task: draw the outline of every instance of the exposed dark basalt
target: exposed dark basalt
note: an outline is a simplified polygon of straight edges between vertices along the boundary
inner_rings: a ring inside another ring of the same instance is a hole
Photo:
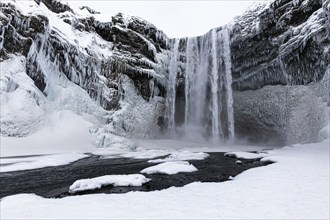
[[[82,10],[85,9],[90,13],[93,14],[100,14],[100,12],[96,11],[93,9],[87,6],[83,6],[79,8]]]
[[[42,71],[39,67],[39,59],[42,54],[44,59],[48,59],[50,64],[50,68],[58,68],[60,74],[65,75],[69,80],[85,89],[94,100],[99,100],[101,106],[107,110],[111,110],[118,109],[120,96],[119,86],[121,74],[125,74],[135,80],[139,94],[147,100],[153,95],[149,85],[151,80],[159,87],[159,90],[164,92],[163,81],[154,78],[155,68],[159,62],[156,57],[156,53],[162,52],[162,48],[166,49],[165,35],[153,26],[144,21],[132,17],[126,25],[124,18],[121,14],[113,17],[111,22],[107,23],[103,23],[96,21],[92,16],[85,19],[77,19],[69,6],[54,0],[43,0],[38,2],[39,4],[43,3],[53,12],[58,13],[58,17],[70,25],[77,30],[91,32],[95,31],[105,40],[109,42],[112,46],[104,45],[97,45],[102,48],[109,47],[108,51],[114,55],[106,57],[97,53],[92,47],[84,48],[79,46],[79,42],[71,43],[69,39],[64,39],[58,30],[48,29],[48,19],[41,15],[24,15],[11,4],[0,3],[5,16],[0,18],[5,27],[0,30],[5,33],[1,39],[3,46],[1,49],[0,59],[7,59],[9,54],[21,54],[27,58],[27,73],[34,81],[36,86],[47,95],[47,91],[44,91],[47,86],[47,74]],[[103,76],[109,81],[104,84],[109,92],[104,96],[100,90],[100,81],[98,74]],[[156,32],[161,36],[157,39]],[[165,95],[163,92],[159,95]]]
[[[305,84],[320,80],[324,74],[327,65],[330,61],[330,57],[326,50],[329,40],[329,22],[328,1],[317,0],[313,1],[303,0],[298,1],[276,0],[267,7],[261,5],[236,18],[231,28],[231,40],[232,72],[234,81],[233,88],[240,90],[261,88],[265,85],[286,84]],[[92,16],[85,19],[75,19],[74,13],[70,7],[55,0],[42,0],[36,2],[45,4],[50,10],[58,14],[65,21],[78,30],[97,33],[105,40],[113,44],[111,49],[118,55],[111,59],[109,72],[122,72],[124,66],[128,75],[135,81],[141,73],[137,73],[136,70],[145,70],[160,71],[146,64],[140,59],[145,58],[155,64],[159,63],[156,56],[157,53],[163,53],[170,50],[169,39],[153,25],[143,20],[132,17],[127,18],[120,14],[113,16],[111,22],[103,23],[95,20]],[[6,54],[17,53],[27,56],[28,52],[33,41],[37,39],[37,35],[45,32],[48,20],[41,15],[27,17],[16,10],[14,5],[1,3],[1,7],[7,18],[1,17],[4,27],[4,46],[1,52],[1,59],[5,58]],[[53,53],[58,55],[61,71],[70,79],[72,78],[69,72],[63,69],[64,53],[69,54],[70,64],[74,66],[74,56],[79,56],[80,52],[70,53],[64,48],[71,44],[64,44],[57,38],[56,33],[52,33],[49,38],[49,42],[54,49]],[[144,98],[151,96],[150,92],[145,84],[138,83],[137,88]],[[185,62],[184,56],[186,39],[181,39],[180,46],[182,53],[181,62]],[[83,88],[88,89],[84,84],[91,84],[85,81],[90,81],[91,77],[79,83]],[[90,59],[97,59],[92,53],[89,53]],[[62,12],[73,13],[73,17],[67,15]],[[180,66],[180,73],[184,72],[184,66]],[[76,71],[81,75],[81,70],[75,66]],[[107,68],[107,64],[101,64],[103,68]],[[106,59],[99,63],[107,63]],[[144,78],[149,74],[142,74]],[[113,76],[110,80],[117,80]],[[146,78],[152,78],[151,74]],[[92,81],[98,81],[92,77]]]
[[[47,8],[53,12],[58,13],[67,12],[65,11],[72,12],[73,12],[71,8],[67,5],[66,4],[62,4],[59,0],[35,0],[35,3],[36,1],[39,5],[41,2],[44,3],[47,7]]]
[[[295,85],[306,84],[319,81],[323,76],[326,68],[330,60],[329,54],[326,48],[330,43],[329,38],[328,13],[325,6],[330,2],[319,0],[311,1],[301,1],[277,0],[270,4],[269,7],[259,6],[240,17],[236,18],[232,30],[232,44],[231,42],[233,85],[234,89],[242,90],[249,89],[257,89],[266,85],[285,84],[291,84]]]
[[[45,28],[48,24],[48,20],[45,16],[41,15],[36,16],[34,15],[28,17],[22,14],[17,11],[14,5],[10,4],[6,4],[0,3],[0,6],[3,13],[9,16],[0,16],[0,22],[2,23],[2,27],[0,30],[2,36],[0,36],[0,42],[4,44],[0,51],[0,60],[6,59],[8,56],[8,54],[21,54],[27,56],[28,53],[33,40],[38,33],[44,32]],[[21,26],[17,29],[17,24]]]

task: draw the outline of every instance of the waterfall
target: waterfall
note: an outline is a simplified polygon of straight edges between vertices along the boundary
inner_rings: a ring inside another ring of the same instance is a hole
[[[174,42],[171,55],[169,67],[169,78],[167,88],[167,94],[166,105],[167,109],[166,112],[167,126],[169,130],[169,131],[174,132],[175,130],[175,113],[176,107],[175,109],[176,101],[176,86],[177,82],[178,62],[178,55],[179,43],[179,39],[175,39]]]
[[[190,115],[189,108],[191,105],[191,98],[192,94],[191,85],[194,75],[194,63],[197,61],[195,61],[193,56],[188,56],[190,57],[186,57],[186,66],[185,85],[185,101],[186,99],[185,108],[185,121],[184,119],[185,127],[189,126],[188,125],[188,121],[191,117]],[[197,42],[196,38],[189,38],[187,39],[186,54],[194,54],[194,47],[197,48]]]
[[[227,113],[228,133],[228,137],[230,140],[234,139],[235,134],[234,131],[234,119],[233,106],[232,85],[231,61],[230,46],[230,39],[229,34],[227,29],[225,29],[221,31],[223,43],[223,57],[225,68],[225,88],[226,92],[227,108]]]
[[[232,86],[231,63],[229,31],[225,28],[220,30],[213,29],[203,36],[186,39],[186,46],[185,51],[179,51],[178,45],[180,41],[177,39],[173,42],[169,65],[169,73],[166,102],[167,109],[166,113],[167,125],[168,132],[172,134],[179,128],[183,131],[183,136],[197,138],[203,137],[216,142],[234,138],[234,126],[233,105]],[[176,103],[176,99],[179,97],[177,93],[178,89],[182,89],[180,86],[184,87],[184,109],[180,110]],[[186,57],[182,75],[178,74],[178,57],[181,52]],[[182,123],[175,119],[184,114],[184,119]],[[178,83],[179,81],[184,83]]]
[[[211,83],[212,103],[211,109],[212,119],[212,136],[214,141],[218,141],[220,133],[220,129],[221,125],[219,122],[219,108],[218,101],[219,103],[218,91],[219,87],[218,82],[219,77],[218,70],[218,66],[217,43],[217,39],[216,30],[214,29],[212,30],[211,31],[211,57],[212,61],[211,74]]]
[[[190,56],[186,56],[186,60],[185,83],[185,118],[184,125],[185,129],[194,129],[193,126],[197,124],[200,119],[200,112],[202,112],[202,95],[203,91],[201,90],[203,86],[198,86],[203,76],[199,74],[198,70],[199,66],[198,66],[200,58],[199,54],[198,43],[197,38],[187,38],[186,54],[190,54]],[[194,127],[197,128],[199,127]]]

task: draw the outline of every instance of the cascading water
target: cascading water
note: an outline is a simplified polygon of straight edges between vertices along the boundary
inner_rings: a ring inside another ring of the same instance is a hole
[[[166,102],[167,110],[166,112],[167,126],[170,132],[174,133],[175,131],[175,114],[176,94],[177,75],[178,69],[178,57],[179,39],[175,39],[173,44],[171,56],[169,68],[169,78],[167,88],[167,97]]]
[[[212,136],[215,142],[216,141],[217,141],[220,135],[220,129],[221,125],[219,122],[219,109],[218,100],[219,102],[218,91],[219,87],[218,82],[219,76],[218,71],[218,67],[217,46],[217,39],[216,30],[214,29],[212,30],[211,31],[211,57],[212,61],[211,72],[211,83],[212,103],[211,107],[212,119]]]
[[[200,53],[202,53],[198,46],[198,42],[197,38],[187,38],[186,54],[190,54],[190,56],[186,56],[185,86],[185,115],[184,128],[186,137],[190,133],[195,133],[202,134],[203,130],[199,124],[202,119],[202,112],[204,111],[205,101],[203,98],[205,95],[205,87],[203,78],[208,76],[201,74],[203,73],[201,65],[199,65],[201,61]]]
[[[186,58],[185,67],[183,72],[184,88],[184,119],[182,124],[176,123],[176,115],[183,111],[176,104],[178,85],[178,73],[179,69],[178,64],[178,54],[183,52],[178,49],[179,41],[175,40],[172,47],[173,49],[171,55],[169,69],[169,82],[167,90],[167,109],[166,113],[167,119],[167,127],[170,134],[174,133],[176,128],[180,127],[186,137],[191,138],[191,137],[198,138],[202,136],[213,141],[218,142],[225,139],[234,139],[234,127],[233,106],[231,69],[230,46],[230,42],[228,30],[226,28],[219,30],[214,29],[205,35],[197,38],[188,38],[186,41],[186,47],[185,54]]]
[[[231,61],[230,46],[230,39],[229,35],[228,30],[223,30],[221,33],[221,37],[223,44],[223,59],[225,67],[225,88],[226,92],[227,108],[227,115],[228,139],[230,140],[234,139],[235,134],[234,129],[234,119],[233,106],[232,85]]]

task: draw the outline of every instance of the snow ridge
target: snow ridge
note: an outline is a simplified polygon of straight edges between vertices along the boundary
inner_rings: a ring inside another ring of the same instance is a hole
[[[92,190],[99,189],[103,186],[111,185],[116,186],[141,186],[145,183],[151,180],[140,174],[130,174],[128,175],[107,175],[93,178],[89,179],[83,179],[75,181],[69,188],[69,193],[74,193],[88,190]]]

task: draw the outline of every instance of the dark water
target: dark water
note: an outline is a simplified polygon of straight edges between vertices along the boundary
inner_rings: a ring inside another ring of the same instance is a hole
[[[75,181],[79,179],[98,177],[103,175],[134,174],[138,174],[143,169],[155,165],[147,162],[149,159],[114,158],[108,159],[101,159],[97,156],[91,156],[67,165],[30,170],[1,173],[0,180],[0,198],[10,195],[21,193],[33,193],[45,197],[59,197],[71,196],[68,192],[69,186]],[[196,181],[205,182],[219,182],[228,180],[229,176],[235,176],[248,169],[264,165],[258,160],[248,160],[240,159],[243,164],[236,164],[237,159],[224,156],[224,153],[209,153],[210,156],[203,161],[193,160],[189,161],[199,170],[191,173],[179,173],[174,175],[156,174],[143,174],[152,180],[140,187],[120,187],[106,186],[97,190],[80,192],[76,194],[106,193],[124,193],[130,191],[149,191],[165,189],[174,186],[179,187]]]

